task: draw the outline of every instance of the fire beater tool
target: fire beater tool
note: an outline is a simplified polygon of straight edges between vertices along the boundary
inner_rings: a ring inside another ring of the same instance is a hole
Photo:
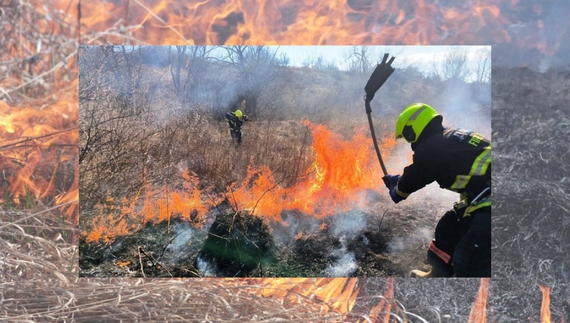
[[[372,110],[370,104],[375,94],[378,90],[395,70],[391,65],[395,58],[396,57],[392,57],[388,61],[389,54],[385,53],[382,60],[377,66],[372,73],[364,89],[366,93],[364,97],[365,103],[365,107],[372,137],[377,156],[384,174],[387,175],[387,171],[384,163],[381,154],[376,137],[371,115]]]

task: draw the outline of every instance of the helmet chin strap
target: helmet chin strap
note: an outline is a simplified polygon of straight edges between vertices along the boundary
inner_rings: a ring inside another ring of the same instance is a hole
[[[412,126],[405,126],[402,133],[403,136],[408,142],[412,143],[416,141],[416,134],[414,131]]]

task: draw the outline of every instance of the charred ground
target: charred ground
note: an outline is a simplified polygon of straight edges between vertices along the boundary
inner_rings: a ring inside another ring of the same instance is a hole
[[[526,320],[538,306],[529,300],[538,293],[537,283],[552,287],[553,317],[562,317],[564,313],[563,301],[570,298],[568,287],[570,283],[568,249],[570,245],[569,217],[570,211],[570,185],[569,150],[568,139],[570,135],[570,110],[568,106],[570,82],[570,71],[566,69],[552,69],[542,73],[528,68],[493,68],[493,134],[494,146],[493,155],[494,163],[493,184],[494,188],[493,215],[493,283],[502,294],[494,300],[497,308],[511,308],[511,313],[502,312],[505,318],[498,321]]]
[[[425,210],[444,210],[445,204],[434,201],[419,206],[415,203],[397,208],[390,205],[385,197],[380,197],[365,210],[357,210],[319,219],[292,211],[287,222],[275,222],[244,212],[224,212],[212,215],[211,220],[202,228],[193,227],[177,218],[169,223],[148,224],[140,230],[124,237],[119,237],[108,243],[88,242],[84,238],[80,238],[80,277],[200,277],[207,276],[230,277],[348,277],[384,277],[388,276],[405,277],[412,268],[424,268],[426,248],[439,213]]]

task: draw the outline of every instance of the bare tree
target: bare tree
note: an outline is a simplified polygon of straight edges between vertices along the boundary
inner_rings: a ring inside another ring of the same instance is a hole
[[[444,63],[444,76],[449,80],[465,80],[468,74],[469,69],[467,65],[467,52],[463,51],[453,51],[446,54]]]
[[[348,71],[365,74],[371,72],[373,66],[375,66],[373,48],[369,46],[353,46],[346,56],[346,60]]]
[[[464,50],[455,50],[453,51],[448,51],[433,58],[435,58],[432,63],[431,72],[432,76],[444,81],[449,80],[462,80],[464,81],[469,74],[469,68],[467,63],[468,59],[468,52]]]
[[[337,70],[339,69],[337,65],[334,60],[330,61],[326,60],[323,56],[314,52],[307,55],[303,60],[301,66],[307,68],[311,68],[321,70]]]
[[[259,106],[258,101],[262,93],[269,83],[279,77],[280,69],[284,64],[283,56],[278,56],[277,51],[271,51],[267,46],[228,46],[224,47],[227,53],[225,59],[237,69],[238,77],[238,93],[234,101],[234,106],[244,103],[246,112],[253,117],[259,114]]]
[[[353,46],[345,56],[345,63],[348,71],[366,74],[370,74],[376,66],[382,59],[384,54],[388,53],[392,56],[399,56],[406,50],[401,47],[397,49],[388,47],[378,46]],[[406,68],[411,62],[399,58],[396,63],[399,68]]]
[[[476,82],[489,82],[491,78],[491,55],[489,50],[485,48],[482,48],[475,51],[475,55],[477,59],[475,66],[475,70],[474,73]]]
[[[81,47],[79,51],[79,70],[80,74],[79,91],[79,165],[82,176],[80,183],[82,194],[90,204],[103,199],[108,190],[112,187],[117,196],[125,196],[128,192],[137,191],[146,180],[145,162],[153,150],[151,138],[158,132],[157,122],[156,101],[157,88],[161,78],[147,72],[140,61],[141,47],[106,46],[104,47]],[[108,185],[111,183],[121,183],[121,185]],[[141,174],[141,176],[132,176],[132,174]]]
[[[182,106],[186,107],[191,100],[193,94],[193,90],[200,87],[204,81],[204,74],[207,73],[208,63],[211,58],[210,53],[214,47],[200,46],[175,46],[176,53],[172,53],[173,46],[169,46],[169,60],[170,70],[176,93]]]

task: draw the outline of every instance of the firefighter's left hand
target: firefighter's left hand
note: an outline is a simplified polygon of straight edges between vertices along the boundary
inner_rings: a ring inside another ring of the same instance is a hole
[[[384,182],[387,188],[390,190],[396,186],[401,177],[401,175],[393,175],[387,174],[389,175],[385,175],[382,179]]]
[[[404,200],[404,198],[397,194],[396,190],[396,186],[389,190],[391,191],[389,192],[391,199],[392,197],[393,202],[397,204],[398,203],[403,200]]]

